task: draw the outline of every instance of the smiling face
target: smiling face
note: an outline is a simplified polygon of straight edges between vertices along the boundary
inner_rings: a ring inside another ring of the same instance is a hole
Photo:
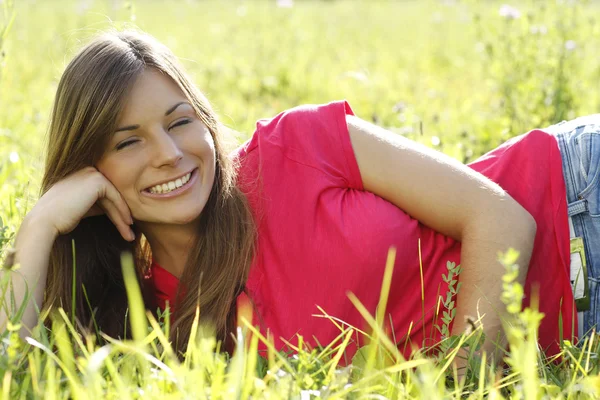
[[[208,200],[215,178],[215,145],[210,131],[198,117],[188,99],[174,82],[167,76],[153,69],[146,69],[135,81],[117,123],[118,129],[108,144],[96,167],[119,191],[128,205],[135,221],[141,224],[187,224],[197,220]]]

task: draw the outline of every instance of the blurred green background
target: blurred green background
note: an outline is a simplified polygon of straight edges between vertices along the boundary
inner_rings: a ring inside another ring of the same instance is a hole
[[[0,78],[0,214],[5,228],[0,233],[0,241],[7,239],[36,198],[43,161],[43,144],[54,92],[61,72],[74,53],[92,36],[105,29],[136,26],[159,38],[177,54],[227,126],[242,133],[240,140],[252,134],[255,121],[301,103],[319,103],[346,98],[359,116],[440,150],[466,163],[512,136],[565,119],[596,112],[600,107],[600,24],[597,3],[580,1],[541,1],[525,0],[508,4],[492,1],[249,0],[126,1],[114,0],[4,0],[0,2],[1,59]]]

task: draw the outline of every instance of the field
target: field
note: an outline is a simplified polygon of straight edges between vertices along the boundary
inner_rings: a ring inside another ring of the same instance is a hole
[[[177,54],[227,126],[239,133],[239,142],[251,135],[256,121],[298,104],[347,99],[358,116],[468,162],[513,136],[566,119],[600,111],[600,8],[594,2],[525,0],[509,5],[493,1],[446,1],[313,0],[279,1],[227,0],[147,1],[95,0],[0,0],[0,261],[23,217],[36,201],[43,164],[44,139],[56,84],[68,60],[87,39],[104,29],[137,26],[162,40]],[[597,345],[593,342],[577,347],[565,342],[562,362],[546,361],[535,346],[536,315],[514,313],[512,352],[507,359],[508,371],[493,370],[483,359],[473,355],[464,378],[459,379],[448,361],[456,355],[451,351],[436,360],[421,358],[409,361],[394,360],[394,352],[381,336],[354,367],[337,367],[336,350],[321,353],[301,351],[294,359],[271,353],[269,359],[256,359],[255,338],[239,342],[249,348],[230,360],[215,352],[211,337],[200,339],[182,364],[169,353],[160,325],[144,322],[133,342],[98,343],[72,334],[68,316],[54,322],[52,334],[41,333],[37,341],[19,342],[13,329],[4,332],[0,346],[0,377],[2,398],[173,398],[177,397],[236,398],[366,398],[370,392],[376,398],[599,398],[600,384]],[[132,293],[132,313],[139,306]],[[506,291],[515,289],[508,281]],[[504,262],[509,272],[510,258]]]

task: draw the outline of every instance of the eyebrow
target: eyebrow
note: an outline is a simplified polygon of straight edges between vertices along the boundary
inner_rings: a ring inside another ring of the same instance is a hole
[[[176,104],[170,108],[165,112],[165,116],[169,116],[171,114],[180,106],[184,104],[190,104],[186,101],[183,101]],[[139,128],[141,126],[138,124],[134,124],[136,125],[131,125],[119,128],[115,130],[115,134],[117,132],[134,130]]]

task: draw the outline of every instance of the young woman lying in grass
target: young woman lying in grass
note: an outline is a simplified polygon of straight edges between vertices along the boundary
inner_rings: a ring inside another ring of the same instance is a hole
[[[466,316],[481,317],[487,338],[484,350],[493,349],[501,332],[503,269],[496,258],[511,247],[519,251],[520,281],[526,287],[526,299],[539,298],[539,309],[546,314],[539,333],[539,344],[554,353],[560,339],[580,335],[598,322],[598,297],[600,206],[598,186],[600,144],[594,118],[579,120],[514,138],[469,166],[359,119],[345,101],[298,107],[258,122],[252,138],[229,155],[223,146],[224,129],[208,102],[167,48],[148,36],[133,32],[103,34],[84,48],[68,65],[58,86],[50,127],[41,197],[22,223],[15,245],[14,261],[22,266],[14,282],[17,299],[25,297],[26,285],[35,289],[22,320],[22,336],[38,322],[34,304],[71,311],[73,295],[76,316],[83,326],[93,326],[94,319],[102,331],[116,337],[124,335],[127,303],[119,259],[123,252],[133,252],[147,307],[154,312],[169,303],[173,312],[172,337],[175,348],[184,350],[198,303],[202,322],[212,323],[220,340],[228,341],[235,324],[237,305],[249,299],[254,309],[254,322],[265,335],[269,330],[277,348],[282,349],[300,333],[308,346],[326,345],[339,334],[339,328],[326,319],[313,316],[324,312],[358,328],[367,326],[347,295],[351,291],[374,315],[389,247],[398,248],[386,313],[390,334],[407,357],[416,348],[430,346],[442,339],[440,298],[445,297],[449,286],[443,279],[449,261],[463,266],[451,334],[464,332]],[[590,277],[587,309],[582,301],[579,328],[570,278],[570,235],[567,209],[573,216],[574,236],[583,237]],[[76,271],[75,294],[72,290],[73,265]],[[0,326],[10,317],[4,310]],[[364,339],[358,335],[351,351]]]

